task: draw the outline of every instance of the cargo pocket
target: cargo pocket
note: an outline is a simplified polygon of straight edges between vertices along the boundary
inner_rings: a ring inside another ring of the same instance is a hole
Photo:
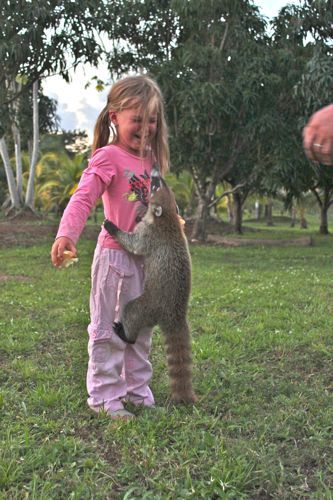
[[[131,280],[135,273],[127,269],[123,269],[110,263],[107,279],[107,286],[113,288],[115,295],[115,312],[114,317],[116,322],[119,321],[120,315],[120,310],[130,299]]]
[[[114,353],[112,347],[112,343],[108,340],[99,340],[95,342],[89,342],[88,347],[89,360],[88,371],[95,377],[99,377],[101,381],[103,377],[109,378],[112,373],[115,363]]]

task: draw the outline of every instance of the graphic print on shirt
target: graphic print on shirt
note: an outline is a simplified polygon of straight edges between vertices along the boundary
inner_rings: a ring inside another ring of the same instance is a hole
[[[150,177],[146,170],[144,170],[144,173],[138,176],[133,172],[126,168],[124,174],[129,181],[129,191],[125,195],[128,201],[133,202],[139,202],[137,206],[137,210],[136,223],[140,222],[145,213],[147,209],[148,203],[148,197],[150,186]]]

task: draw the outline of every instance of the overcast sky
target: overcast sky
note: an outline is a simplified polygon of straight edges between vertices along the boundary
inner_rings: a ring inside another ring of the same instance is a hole
[[[72,76],[72,82],[68,85],[60,76],[53,76],[46,79],[43,84],[44,93],[50,97],[58,99],[58,114],[61,120],[61,128],[68,130],[78,129],[87,131],[90,139],[91,139],[95,122],[100,111],[105,105],[108,89],[98,93],[93,83],[89,88],[85,89],[85,85],[92,77],[96,75],[104,81],[108,81],[109,77],[108,71],[105,67],[93,68],[87,66],[83,67],[81,65]],[[273,17],[277,15],[280,8],[284,6],[288,3],[296,3],[295,1],[289,0],[256,0],[254,3],[259,6],[262,14],[267,17]]]

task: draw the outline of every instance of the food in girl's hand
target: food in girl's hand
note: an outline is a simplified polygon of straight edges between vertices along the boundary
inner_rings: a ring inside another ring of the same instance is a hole
[[[181,226],[185,226],[185,221],[179,214],[178,217],[179,221],[181,225]]]
[[[76,258],[74,253],[68,250],[65,250],[63,254],[63,260],[61,264],[58,266],[61,268],[66,268],[78,262],[78,258]]]

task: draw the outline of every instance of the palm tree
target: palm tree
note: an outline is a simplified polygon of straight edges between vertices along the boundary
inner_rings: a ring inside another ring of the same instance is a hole
[[[177,175],[169,172],[166,176],[166,180],[174,192],[179,209],[182,215],[190,215],[193,211],[193,207],[195,200],[195,187],[192,175],[188,171],[184,170]]]
[[[62,213],[66,206],[71,196],[75,191],[82,173],[83,169],[86,165],[86,155],[82,154],[71,158],[65,153],[56,154],[58,153],[51,152],[43,155],[37,165],[36,170],[35,203],[36,207],[46,212],[53,211],[57,213]]]

